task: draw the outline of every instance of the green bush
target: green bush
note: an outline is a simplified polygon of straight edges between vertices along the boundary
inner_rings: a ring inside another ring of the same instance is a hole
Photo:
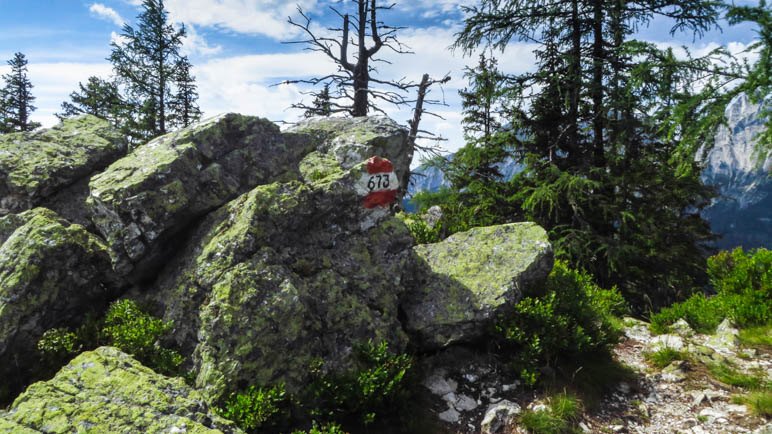
[[[378,344],[369,341],[357,348],[357,366],[350,371],[342,374],[325,374],[323,361],[318,361],[310,368],[314,379],[310,387],[314,404],[311,410],[312,416],[328,421],[341,420],[348,418],[355,418],[365,425],[371,424],[379,414],[388,413],[393,410],[399,396],[405,392],[404,379],[412,365],[412,359],[406,354],[396,355],[389,352],[388,345],[385,341]]]
[[[731,252],[721,252],[708,259],[708,272],[711,284],[716,291],[715,295],[708,297],[700,293],[694,295],[685,301],[663,309],[651,317],[652,331],[659,333],[667,332],[667,327],[683,317],[698,332],[711,333],[724,318],[730,318],[740,327],[764,326],[772,321],[772,251],[763,248],[746,252],[738,248]]]
[[[289,402],[283,384],[268,388],[250,386],[245,392],[232,394],[226,401],[219,413],[224,417],[233,421],[242,429],[248,432],[257,432],[261,429],[277,426],[287,419]]]
[[[146,313],[132,300],[125,299],[113,302],[109,307],[105,316],[101,321],[88,317],[83,325],[74,331],[62,328],[51,329],[45,332],[38,342],[37,347],[44,359],[53,365],[60,366],[70,357],[85,349],[93,349],[100,345],[112,345],[133,356],[147,366],[163,374],[170,375],[178,375],[183,359],[178,352],[161,346],[158,341],[172,329],[172,322],[164,322]]]
[[[326,424],[320,426],[314,421],[312,428],[308,431],[293,431],[292,434],[347,434],[340,425],[334,423]]]
[[[604,351],[617,342],[620,335],[620,327],[615,316],[625,311],[625,301],[617,289],[605,290],[595,285],[588,274],[569,268],[565,262],[557,261],[546,283],[543,295],[523,298],[516,306],[513,313],[499,320],[496,328],[506,341],[517,345],[515,363],[523,379],[531,385],[538,381],[540,368],[556,366],[561,360],[574,360],[583,355]]]
[[[429,226],[420,216],[413,214],[409,215],[404,213],[400,213],[396,216],[403,221],[411,233],[417,244],[435,243],[441,240],[440,231],[441,227],[439,223],[432,227]]]

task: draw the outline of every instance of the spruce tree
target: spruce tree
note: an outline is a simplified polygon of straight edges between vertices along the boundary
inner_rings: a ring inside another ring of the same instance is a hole
[[[673,21],[672,32],[684,30],[699,36],[717,23],[719,4],[703,0],[626,2],[619,0],[566,0],[558,1],[482,0],[478,6],[466,7],[467,22],[455,45],[470,52],[485,42],[502,49],[512,40],[536,42],[536,71],[511,77],[501,84],[512,98],[511,123],[523,139],[512,137],[511,143],[523,157],[527,170],[508,185],[509,191],[525,215],[548,228],[558,256],[592,272],[602,286],[618,285],[639,308],[666,303],[704,282],[704,243],[712,238],[708,226],[698,215],[712,191],[701,184],[693,156],[680,152],[679,135],[668,134],[658,121],[676,108],[665,101],[679,97],[692,78],[688,64],[673,65],[671,86],[651,87],[662,79],[643,82],[641,76],[661,69],[662,51],[633,39],[634,29],[660,15]],[[506,221],[512,216],[501,215],[499,220]]]
[[[75,91],[70,94],[71,101],[61,103],[62,112],[55,115],[60,119],[83,114],[90,114],[108,120],[114,125],[119,127],[123,125],[126,118],[131,115],[131,106],[123,100],[117,83],[94,76],[88,78],[86,84],[79,83],[79,91]]]
[[[176,91],[169,104],[173,124],[178,127],[186,127],[200,120],[202,113],[197,103],[198,98],[197,87],[195,83],[195,79],[190,72],[192,66],[186,56],[182,56],[177,62],[175,66],[175,77]]]
[[[332,113],[332,108],[330,90],[330,84],[325,84],[320,92],[314,95],[315,97],[310,107],[305,110],[304,115],[307,118],[315,116],[330,116]]]
[[[30,114],[37,109],[33,104],[35,97],[30,93],[33,86],[27,75],[28,71],[27,67],[28,61],[23,53],[17,52],[12,59],[7,62],[12,71],[2,77],[5,83],[0,92],[0,132],[24,132],[33,130],[39,127],[39,123],[30,120]]]
[[[135,116],[130,123],[136,140],[144,140],[164,134],[170,129],[170,103],[174,98],[174,88],[181,59],[180,51],[185,33],[185,28],[175,29],[168,21],[168,13],[163,4],[163,0],[144,0],[136,29],[126,23],[121,34],[123,41],[113,42],[111,55],[108,59],[112,63],[115,74],[128,91],[128,99],[135,109]]]

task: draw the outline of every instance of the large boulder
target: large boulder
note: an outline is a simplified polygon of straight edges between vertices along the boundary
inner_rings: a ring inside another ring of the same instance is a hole
[[[367,208],[364,201],[366,194],[360,187],[368,166],[364,161],[350,165],[351,152],[329,152],[325,140],[341,140],[328,137],[318,141],[318,148],[300,162],[301,180],[260,186],[232,201],[206,218],[184,249],[186,253],[165,268],[155,291],[145,294],[161,307],[165,319],[174,321],[174,339],[186,354],[191,354],[196,383],[211,400],[226,392],[252,383],[265,384],[284,382],[290,391],[299,391],[308,383],[309,368],[315,360],[324,360],[326,370],[343,371],[352,364],[355,346],[372,340],[389,342],[391,350],[400,351],[406,349],[407,339],[398,318],[398,300],[404,289],[401,280],[413,241],[405,225],[391,216],[388,206]],[[370,149],[397,161],[407,145],[404,140],[394,140],[391,146]],[[390,133],[404,138],[405,132],[396,127]],[[357,149],[363,142],[350,139]],[[407,167],[395,166],[395,171],[406,171]],[[361,150],[367,160],[372,154]]]
[[[112,347],[102,347],[95,350],[81,354],[60,370],[52,380],[32,384],[23,394],[18,397],[6,412],[0,412],[0,432],[13,433],[70,433],[74,432],[115,433],[240,433],[233,423],[217,416],[205,402],[200,394],[186,385],[183,379],[164,377],[143,366],[130,356]]]
[[[106,121],[90,115],[84,115],[65,120],[53,128],[24,133],[12,133],[0,135],[0,215],[20,212],[52,200],[66,188],[102,169],[125,153],[126,143],[121,134]],[[81,202],[79,208],[84,208]]]
[[[121,275],[144,276],[146,267],[153,269],[157,259],[166,253],[162,247],[171,247],[170,238],[183,230],[194,220],[260,184],[272,182],[283,177],[291,179],[297,177],[297,165],[303,156],[313,149],[313,142],[300,134],[283,134],[276,125],[265,119],[234,114],[225,114],[202,122],[185,129],[159,137],[137,148],[127,156],[117,161],[91,180],[88,204],[94,224],[108,242],[112,251],[116,271]]]
[[[117,284],[110,276],[110,259],[106,244],[79,225],[69,223],[48,209],[36,208],[17,215],[10,215],[0,219],[0,315],[0,375],[6,393],[13,392],[27,381],[38,364],[36,343],[48,328],[78,325],[91,312],[100,312],[114,296]]]
[[[477,228],[455,234],[438,243],[414,246],[416,269],[409,272],[414,279],[406,283],[415,289],[407,293],[402,303],[407,331],[413,334],[420,348],[433,349],[456,343],[472,341],[484,335],[497,314],[513,307],[527,290],[544,281],[552,268],[553,262],[552,250],[545,230],[534,223],[514,223],[505,225]]]

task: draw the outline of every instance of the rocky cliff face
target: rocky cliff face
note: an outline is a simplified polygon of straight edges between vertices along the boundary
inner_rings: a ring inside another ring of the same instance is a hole
[[[248,384],[285,384],[289,392],[302,390],[309,381],[309,365],[321,359],[327,372],[340,372],[351,366],[355,346],[369,341],[388,342],[391,351],[426,352],[484,338],[496,313],[504,311],[545,278],[553,262],[545,231],[531,223],[473,230],[432,246],[416,246],[406,226],[393,215],[392,205],[400,200],[410,164],[405,130],[387,118],[313,119],[284,132],[264,119],[228,114],[153,140],[124,156],[116,132],[96,119],[78,118],[47,132],[0,138],[0,145],[32,150],[41,136],[55,155],[80,155],[83,143],[104,146],[110,151],[91,151],[78,170],[60,168],[57,159],[44,160],[51,165],[17,174],[28,154],[0,154],[0,179],[11,180],[1,194],[9,207],[0,221],[0,376],[14,380],[3,384],[6,401],[34,380],[40,357],[35,345],[45,331],[55,327],[78,327],[90,315],[99,317],[109,302],[119,297],[134,299],[174,325],[169,342],[183,354],[194,388],[154,373],[113,348],[103,348],[77,357],[51,380],[33,384],[0,417],[0,431],[59,432],[88,429],[116,432],[237,432],[226,422],[211,415],[208,405]],[[24,209],[51,202],[78,213],[56,212],[43,207]]]
[[[764,129],[765,120],[760,117],[760,105],[751,103],[747,95],[741,94],[731,102],[726,111],[727,125],[720,128],[715,139],[715,145],[707,157],[703,178],[706,183],[716,186],[720,195],[709,208],[704,211],[704,215],[711,223],[713,231],[723,236],[717,243],[721,249],[729,249],[739,246],[747,248],[772,246],[772,162],[771,154],[764,161],[760,161],[756,151],[756,138]]]

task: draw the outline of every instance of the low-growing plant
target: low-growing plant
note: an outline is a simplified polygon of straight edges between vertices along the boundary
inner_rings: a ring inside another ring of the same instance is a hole
[[[219,411],[222,416],[233,421],[244,431],[255,433],[267,428],[275,427],[285,422],[289,415],[289,401],[283,383],[269,388],[251,386],[242,392],[231,394]]]
[[[404,379],[412,365],[412,358],[405,354],[397,355],[389,352],[386,341],[377,344],[369,342],[356,348],[357,355],[356,367],[350,371],[342,374],[325,374],[323,361],[317,361],[311,368],[312,374],[315,378],[310,387],[314,403],[311,413],[313,417],[328,421],[342,420],[346,418],[355,418],[365,425],[371,424],[381,414],[394,410],[399,396],[405,392]]]
[[[688,360],[689,356],[686,352],[677,350],[669,347],[665,347],[654,352],[650,352],[644,353],[644,358],[651,364],[656,367],[661,369],[666,367],[674,361],[681,360]]]
[[[100,345],[112,345],[133,356],[147,366],[163,374],[170,375],[178,375],[183,358],[178,352],[160,345],[159,340],[172,329],[172,322],[165,322],[146,313],[132,300],[125,299],[113,302],[109,307],[104,317],[100,320],[90,317],[79,327],[73,331],[65,328],[57,328],[46,331],[38,342],[37,347],[46,362],[60,367],[69,358],[81,351],[95,348]]]
[[[711,376],[725,384],[752,390],[758,389],[762,387],[767,387],[761,379],[765,377],[761,371],[754,374],[747,374],[738,370],[728,362],[722,362],[718,363],[713,363],[706,365]]]
[[[577,425],[582,409],[581,403],[578,398],[568,394],[564,393],[549,397],[547,409],[537,411],[531,410],[527,410],[522,413],[519,420],[521,425],[533,434],[563,434],[581,432]]]
[[[738,395],[733,397],[732,401],[737,404],[743,404],[748,406],[752,413],[758,416],[768,418],[772,417],[772,388],[767,388],[764,390],[750,393],[746,395]]]
[[[753,327],[740,330],[738,337],[739,341],[743,344],[749,346],[767,349],[772,349],[772,325],[764,325],[766,326]]]
[[[515,307],[514,312],[498,321],[496,328],[507,344],[514,344],[517,348],[512,350],[516,368],[525,382],[532,385],[539,379],[542,368],[556,366],[562,360],[574,361],[582,356],[605,351],[617,342],[620,335],[619,321],[614,316],[625,312],[625,301],[616,289],[605,290],[595,285],[588,274],[569,268],[565,262],[557,261],[545,285],[545,290],[542,295],[525,297]]]
[[[326,424],[320,425],[314,422],[310,430],[306,431],[293,431],[292,434],[347,434],[339,424],[333,423]]]
[[[708,259],[708,273],[711,284],[715,290],[715,295],[708,296],[699,292],[685,301],[663,309],[651,317],[652,330],[656,333],[664,333],[670,325],[683,317],[697,332],[711,333],[724,318],[731,318],[734,323],[743,328],[768,325],[772,319],[772,251],[762,248],[745,252],[739,248],[729,252],[721,252]]]
[[[402,218],[417,244],[435,243],[441,240],[441,227],[439,223],[431,227],[418,215],[412,215],[408,216],[402,213]]]

